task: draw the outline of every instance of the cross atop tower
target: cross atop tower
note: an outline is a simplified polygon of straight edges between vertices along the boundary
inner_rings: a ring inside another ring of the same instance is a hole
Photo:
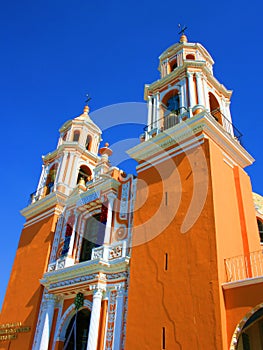
[[[180,34],[185,35],[185,30],[188,28],[184,25],[183,27],[181,24],[178,24],[179,30],[181,30],[177,33]]]

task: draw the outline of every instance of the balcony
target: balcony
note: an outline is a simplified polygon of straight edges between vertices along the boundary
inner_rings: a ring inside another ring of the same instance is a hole
[[[251,252],[246,256],[242,255],[230,258],[225,259],[226,276],[227,282],[234,282],[257,277],[263,276],[263,254],[262,250],[258,250],[260,251]]]
[[[192,109],[181,107],[179,110],[170,112],[171,111],[166,111],[163,117],[146,126],[144,129],[146,135],[145,139],[147,140],[166,130],[171,128],[178,124],[191,118],[199,114],[206,116],[212,120],[216,120],[221,127],[230,135],[240,142],[242,135],[240,131],[235,127],[219,109],[217,109],[211,112],[206,111],[202,107],[202,110],[196,106]]]
[[[92,253],[91,260],[101,259],[107,262],[110,262],[116,259],[120,258],[124,258],[127,254],[127,242],[125,241],[121,241],[123,242],[118,242],[114,243],[109,246],[104,245],[99,247],[93,248]]]
[[[49,194],[54,191],[54,182],[50,182],[47,186],[46,184],[45,186],[30,194],[30,197],[28,201],[28,204],[32,204],[47,196]]]
[[[101,261],[108,263],[115,261],[118,259],[125,258],[128,254],[128,249],[126,241],[119,241],[121,242],[116,242],[110,245],[103,245],[92,249],[91,259],[86,261],[81,262],[78,264],[84,264],[93,265],[95,262],[95,260]],[[48,272],[63,269],[72,265],[76,265],[74,259],[64,256],[49,264],[48,268]]]

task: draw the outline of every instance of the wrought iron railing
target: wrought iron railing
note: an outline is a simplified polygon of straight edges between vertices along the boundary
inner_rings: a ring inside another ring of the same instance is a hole
[[[52,182],[40,188],[34,192],[30,194],[30,197],[28,201],[28,204],[31,204],[43,198],[49,194],[50,193],[54,191],[54,182]]]
[[[247,255],[242,255],[229,258],[225,259],[225,263],[226,273],[227,282],[232,282],[246,279],[256,277],[263,276],[263,254],[262,250],[258,250],[260,251],[251,252]]]
[[[171,111],[165,111],[164,116],[144,127],[144,131],[148,134],[148,138],[153,136],[178,124],[182,121],[186,120],[192,116],[192,111],[182,106],[179,110],[170,112]],[[234,136],[240,142],[243,135],[225,115],[218,109],[209,112],[205,111],[204,114],[216,120],[224,129],[227,132],[232,136]]]

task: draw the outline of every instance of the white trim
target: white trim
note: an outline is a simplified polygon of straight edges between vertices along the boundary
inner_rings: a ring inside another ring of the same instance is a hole
[[[151,167],[172,158],[173,157],[198,146],[204,143],[204,139],[203,135],[200,135],[193,140],[193,139],[184,143],[185,144],[176,147],[170,150],[164,150],[162,154],[155,157],[151,159],[151,163],[149,165],[145,165],[145,163],[142,164],[137,167],[137,171],[138,173],[150,168]]]
[[[252,285],[260,283],[263,283],[263,276],[259,276],[261,277],[246,278],[248,279],[237,281],[225,283],[222,284],[222,288],[225,290],[246,286]]]
[[[36,217],[32,219],[25,222],[23,226],[24,226],[24,228],[28,227],[34,224],[43,220],[44,219],[49,217],[53,215],[57,215],[58,216],[62,214],[63,210],[64,209],[58,208],[53,208],[43,214],[39,215]]]

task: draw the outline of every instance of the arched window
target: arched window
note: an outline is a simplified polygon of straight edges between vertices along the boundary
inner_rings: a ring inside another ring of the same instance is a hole
[[[177,65],[177,61],[178,60],[174,59],[169,63],[171,72],[177,68],[178,64]]]
[[[167,110],[171,112],[178,112],[179,110],[179,95],[177,94],[169,98],[166,104]]]
[[[215,96],[210,92],[209,93],[209,98],[210,110],[211,114],[215,119],[218,122],[222,125],[222,115],[220,109],[219,103]]]
[[[79,170],[77,181],[77,184],[79,184],[79,182],[84,180],[85,183],[91,180],[91,177],[92,173],[89,167],[84,165],[82,165]]]
[[[54,164],[50,169],[48,174],[47,177],[44,189],[44,196],[47,195],[53,191],[54,185],[55,180],[57,171],[57,164]]]
[[[180,104],[178,92],[177,90],[173,90],[168,93],[164,98],[162,102],[162,105],[164,109],[164,129],[167,129],[173,126],[178,123],[178,117],[180,109]]]
[[[66,141],[67,137],[67,132],[64,132],[63,137],[62,135],[62,140],[65,141]]]
[[[75,132],[74,130],[73,138],[73,142],[78,142],[79,140],[80,135],[80,131],[76,130]]]
[[[92,142],[92,138],[91,135],[88,135],[86,141],[85,145],[86,149],[86,150],[90,151],[91,149]]]
[[[261,221],[258,217],[257,220],[258,229],[260,237],[260,242],[263,243],[263,221]]]
[[[86,349],[87,347],[88,338],[90,321],[91,313],[88,309],[85,308],[78,311],[77,315],[75,314],[72,318],[67,328],[66,333],[64,344],[64,349],[69,350],[79,350]],[[75,334],[76,336],[76,344],[75,341]]]
[[[92,251],[93,248],[100,246],[104,243],[105,227],[105,222],[101,222],[102,217],[101,213],[99,213],[89,218],[86,223],[85,230],[82,242],[82,246],[80,256],[80,262],[86,261],[91,259]]]
[[[263,340],[262,336],[263,322],[263,308],[260,308],[247,319],[241,330],[239,335],[237,344],[235,348],[235,349],[242,350],[263,349]]]
[[[195,56],[192,54],[187,54],[186,57],[186,59],[193,60],[195,60]]]

